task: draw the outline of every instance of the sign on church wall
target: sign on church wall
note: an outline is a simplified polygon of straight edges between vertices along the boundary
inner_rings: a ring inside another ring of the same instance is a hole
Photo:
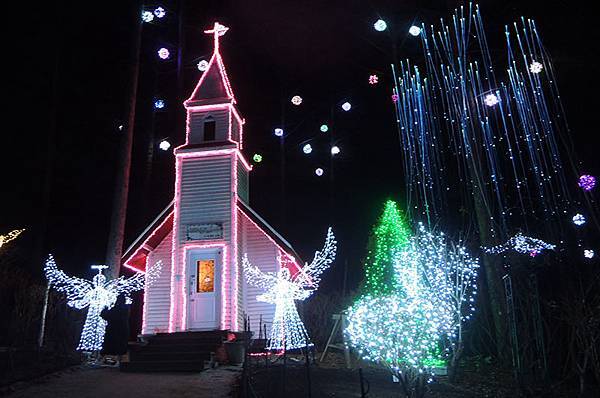
[[[190,224],[186,225],[186,240],[190,241],[199,240],[214,240],[223,238],[223,223],[205,223],[203,224]]]

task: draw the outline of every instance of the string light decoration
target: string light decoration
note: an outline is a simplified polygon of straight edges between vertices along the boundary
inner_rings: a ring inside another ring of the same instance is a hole
[[[586,217],[579,213],[572,217],[572,221],[576,226],[580,226],[585,224],[586,222]]]
[[[422,30],[421,29],[420,27],[414,25],[409,28],[409,34],[415,37],[420,35]]]
[[[293,105],[297,106],[301,105],[302,101],[303,101],[301,97],[298,95],[296,95],[292,97],[291,102]]]
[[[585,175],[580,175],[578,184],[580,188],[581,188],[585,191],[590,191],[595,187],[596,183],[596,179],[594,176],[585,174]]]
[[[377,84],[379,80],[377,75],[370,75],[368,81],[370,85],[375,85]]]
[[[274,131],[274,135],[278,137],[282,137],[284,134],[284,130],[280,128],[275,128]]]
[[[263,158],[262,155],[258,154],[254,154],[253,156],[253,160],[255,163],[259,163],[262,162]]]
[[[488,107],[492,107],[498,104],[499,102],[499,101],[498,97],[494,94],[490,93],[492,94],[487,94],[484,98],[484,102]]]
[[[160,19],[162,19],[166,14],[166,12],[164,8],[159,6],[160,7],[155,8],[153,12],[156,17]]]
[[[585,258],[592,259],[595,255],[595,254],[594,250],[590,249],[584,249],[583,253]]]
[[[154,15],[151,11],[145,10],[143,10],[141,15],[142,21],[148,23],[153,21],[154,19]]]
[[[5,244],[17,238],[21,233],[25,231],[25,229],[17,229],[12,231],[5,235],[0,234],[0,249]]]
[[[484,251],[489,254],[500,254],[510,250],[513,250],[522,254],[528,254],[533,257],[536,256],[545,250],[555,250],[556,245],[544,242],[543,240],[526,236],[519,232],[514,236],[509,239],[506,243],[488,248],[483,248]]]
[[[331,155],[335,156],[336,155],[340,153],[341,151],[339,147],[335,145],[331,147]]]
[[[197,66],[198,70],[203,72],[207,70],[209,65],[208,61],[204,60],[202,60],[198,62]]]
[[[326,124],[322,124],[320,127],[320,131],[324,133],[326,133],[329,129],[328,125]]]
[[[396,104],[398,102],[399,98],[398,94],[393,94],[391,97],[391,98],[393,102],[394,103]]]
[[[362,288],[362,293],[374,297],[392,293],[395,289],[394,274],[394,256],[403,246],[407,244],[411,235],[411,230],[405,217],[399,209],[397,203],[389,199],[385,204],[383,212],[377,224],[373,229],[371,245],[365,261],[365,277]]]
[[[344,102],[341,106],[343,110],[347,112],[350,111],[352,106],[351,105],[349,102]]]
[[[131,302],[131,293],[140,290],[156,281],[160,275],[161,265],[160,261],[148,268],[145,274],[140,273],[128,278],[122,276],[108,281],[101,271],[109,267],[102,265],[94,265],[90,267],[98,272],[91,281],[85,279],[69,276],[59,269],[52,255],[46,260],[44,271],[50,285],[58,291],[67,294],[67,305],[80,310],[88,307],[86,318],[77,349],[78,350],[94,352],[102,349],[107,322],[100,315],[102,310],[112,308],[120,294],[124,295],[127,302]]]
[[[162,99],[156,99],[154,102],[154,108],[157,110],[164,109],[166,105],[165,101]]]
[[[159,148],[164,151],[170,150],[171,144],[168,140],[164,139],[162,140],[161,140],[159,144]]]
[[[157,53],[158,57],[163,60],[165,60],[169,58],[170,56],[170,52],[167,48],[163,47],[157,51]]]
[[[313,149],[311,145],[311,144],[307,143],[309,144],[305,144],[302,149],[305,154],[309,154],[311,153]]]
[[[384,20],[380,19],[373,24],[375,30],[379,32],[385,31],[387,28],[387,24]]]
[[[267,349],[272,350],[291,350],[313,345],[298,314],[295,302],[304,300],[317,290],[320,282],[322,273],[329,268],[335,258],[337,247],[337,243],[331,228],[329,227],[324,246],[320,251],[316,251],[312,262],[303,266],[296,275],[292,276],[289,269],[290,264],[294,262],[293,258],[280,253],[277,258],[280,269],[278,273],[268,272],[263,272],[257,267],[250,263],[246,253],[243,258],[242,263],[247,283],[266,291],[266,292],[256,297],[258,301],[270,303],[276,305],[274,318],[271,330],[269,343]]]
[[[536,74],[540,73],[543,69],[543,65],[539,62],[535,61],[533,61],[530,65],[529,69],[531,73]]]
[[[324,174],[324,170],[321,168],[316,168],[315,170],[315,174],[320,177]]]

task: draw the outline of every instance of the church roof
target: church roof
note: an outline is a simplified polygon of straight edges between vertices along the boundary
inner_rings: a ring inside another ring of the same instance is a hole
[[[122,266],[138,272],[145,272],[147,255],[152,251],[162,242],[173,229],[174,202],[171,202],[150,224],[137,238],[128,248],[122,256]],[[296,260],[295,265],[300,268],[301,258],[287,241],[246,203],[238,199],[237,206],[238,210],[252,222],[272,241],[284,252]]]
[[[214,34],[214,47],[212,56],[208,64],[207,68],[202,75],[190,97],[183,103],[187,107],[214,104],[229,103],[236,104],[235,98],[226,72],[224,63],[219,51],[219,37],[224,35],[228,28],[215,22],[214,28],[204,32]]]

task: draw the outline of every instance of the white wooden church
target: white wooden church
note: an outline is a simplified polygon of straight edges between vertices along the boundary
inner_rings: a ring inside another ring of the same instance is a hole
[[[249,317],[251,330],[257,331],[259,319],[269,325],[275,312],[274,305],[257,301],[256,296],[263,292],[245,283],[242,267],[242,256],[247,253],[249,260],[263,271],[278,271],[278,255],[285,254],[297,260],[290,262],[290,267],[299,267],[299,258],[289,243],[252,209],[249,202],[249,174],[252,168],[242,153],[244,120],[237,109],[236,102],[219,49],[219,39],[229,29],[215,22],[214,28],[205,32],[214,35],[214,51],[208,64],[191,95],[184,103],[187,115],[185,144],[174,149],[175,165],[175,187],[173,200],[132,244],[123,256],[123,266],[142,273],[146,267],[159,261],[163,264],[159,280],[145,290],[141,335],[202,330],[224,330],[239,331],[243,329],[244,317]],[[293,274],[298,270],[290,269]]]

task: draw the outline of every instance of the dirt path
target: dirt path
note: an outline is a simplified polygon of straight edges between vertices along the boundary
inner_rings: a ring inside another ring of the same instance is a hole
[[[148,398],[171,397],[183,398],[192,397],[197,398],[201,397],[220,398],[230,397],[241,371],[239,367],[222,367],[192,374],[166,373],[121,373],[118,369],[108,368],[91,369],[78,367],[47,376],[34,382],[21,383],[15,387],[15,391],[7,395],[10,398],[60,398],[64,397],[93,398],[121,397],[128,398]]]

